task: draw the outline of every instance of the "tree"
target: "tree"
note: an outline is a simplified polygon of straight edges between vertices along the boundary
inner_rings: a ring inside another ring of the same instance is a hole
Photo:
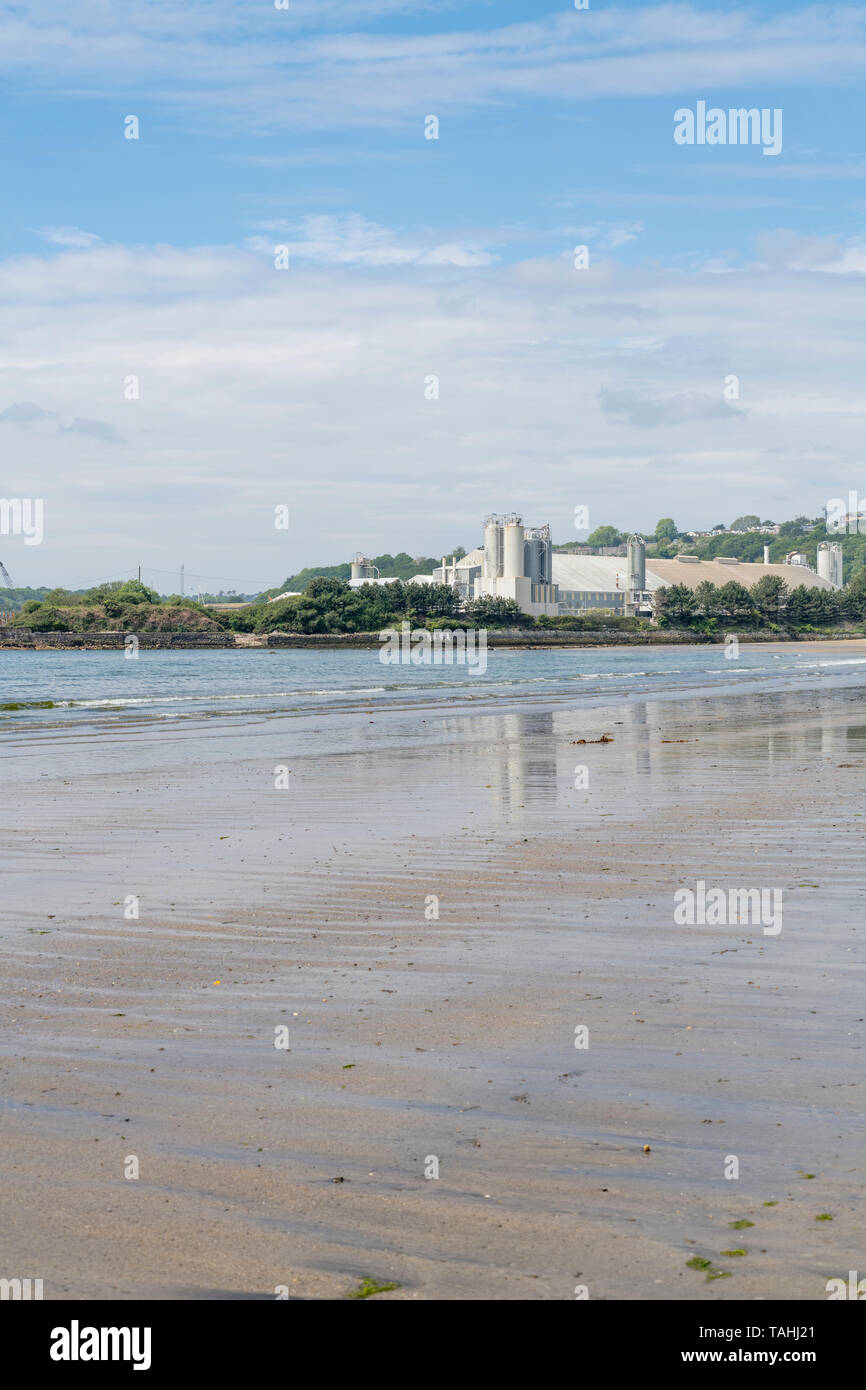
[[[854,621],[863,622],[866,618],[866,565],[856,571],[843,593],[843,606],[845,615]]]
[[[673,622],[687,622],[694,614],[696,606],[695,593],[687,584],[675,584],[667,587],[663,587],[656,591],[655,601],[656,615]]]
[[[696,607],[705,617],[715,616],[719,605],[718,598],[718,589],[712,582],[704,580],[699,583],[694,592]]]
[[[811,596],[815,592],[812,587],[800,584],[791,591],[786,606],[786,617],[791,624],[796,625],[808,624],[813,621],[815,614],[814,606]]]
[[[752,601],[748,589],[737,581],[729,581],[718,590],[718,601],[723,615],[731,619],[749,615],[752,611]]]
[[[525,625],[532,621],[525,616],[515,600],[495,596],[484,595],[469,602],[466,607],[466,614],[469,619],[480,626]]]
[[[784,606],[789,592],[785,581],[778,577],[770,575],[765,575],[750,588],[750,595],[754,605],[765,618],[772,620],[777,619],[781,610]]]
[[[840,596],[836,591],[830,590],[815,589],[817,614],[815,621],[822,626],[831,626],[838,622],[841,615],[842,605]]]
[[[596,528],[588,538],[587,544],[597,547],[608,547],[617,546],[622,543],[623,536],[616,528],[610,525],[604,525]]]
[[[351,592],[347,581],[338,578],[324,577],[316,577],[309,582],[304,592],[306,597],[313,599],[318,598],[323,598],[329,595],[345,594]]]
[[[805,536],[813,527],[809,519],[804,516],[800,516],[793,520],[782,523],[779,529],[779,537],[799,538]]]
[[[755,527],[759,527],[761,523],[759,516],[752,514],[746,514],[735,519],[731,524],[730,530],[735,531],[745,531]]]
[[[36,632],[59,631],[70,630],[70,623],[54,606],[39,605],[38,611],[19,615],[13,621],[13,625],[27,628]]]
[[[440,584],[409,583],[402,586],[402,605],[397,595],[393,595],[394,607],[403,606],[407,612],[421,617],[442,618],[456,617],[459,611],[459,598],[457,592],[450,584]],[[387,584],[383,589],[389,593],[397,586]]]
[[[676,540],[679,534],[677,527],[672,518],[667,517],[659,520],[656,525],[654,534],[657,540],[662,541],[672,541]]]

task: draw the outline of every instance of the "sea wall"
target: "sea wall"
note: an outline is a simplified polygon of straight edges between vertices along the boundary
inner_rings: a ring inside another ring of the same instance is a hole
[[[487,630],[487,647],[492,648],[591,648],[621,646],[713,645],[723,643],[726,635],[721,632],[713,636],[683,630],[655,629],[647,631],[573,631],[509,628]],[[313,634],[289,633],[250,634],[234,633],[174,633],[144,632],[136,634],[141,649],[222,649],[241,648],[264,649],[377,649],[381,645],[379,633]],[[119,632],[33,632],[21,628],[0,627],[0,649],[79,650],[115,650],[124,648],[126,634]],[[793,635],[760,631],[736,633],[741,643],[772,643],[790,640],[818,642],[862,638],[866,633],[853,631]]]
[[[718,645],[724,643],[726,634],[707,635],[686,630],[654,629],[642,631],[576,631],[507,628],[486,630],[488,648],[504,647],[527,648],[698,645]],[[258,646],[272,648],[365,648],[381,646],[379,633],[319,634],[272,633],[239,635],[238,645]],[[824,641],[863,637],[862,631],[805,634],[793,636],[783,633],[738,631],[737,635],[741,643],[770,643],[790,640],[805,641]]]
[[[120,632],[35,632],[25,629],[0,626],[0,649],[123,650],[127,634]],[[176,633],[142,632],[135,634],[141,649],[173,648],[178,649],[217,648],[230,648],[235,646],[233,633]]]

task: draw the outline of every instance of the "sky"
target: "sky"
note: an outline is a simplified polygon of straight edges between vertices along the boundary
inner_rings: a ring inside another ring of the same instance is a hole
[[[182,562],[188,591],[269,588],[303,567],[388,551],[435,556],[477,544],[489,511],[520,511],[529,525],[549,522],[556,543],[576,538],[575,508],[588,508],[590,523],[649,530],[665,515],[684,528],[707,528],[748,512],[773,520],[819,515],[828,498],[866,491],[863,463],[866,362],[866,7],[639,3],[411,0],[197,0],[80,1],[69,6],[0,2],[0,441],[3,497],[43,499],[44,540],[0,534],[0,556],[16,584],[79,587],[136,572],[161,592],[177,591]],[[699,105],[780,112],[781,150],[772,155],[760,144],[676,143],[676,113]]]

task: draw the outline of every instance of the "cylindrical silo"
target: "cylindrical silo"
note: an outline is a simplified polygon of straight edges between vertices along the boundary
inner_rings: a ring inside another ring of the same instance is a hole
[[[526,535],[524,547],[524,575],[530,579],[533,584],[538,584],[542,582],[543,549],[542,539],[537,534],[530,532]]]
[[[633,534],[628,538],[627,547],[627,590],[634,592],[643,592],[646,588],[646,547],[644,539],[640,536]]]
[[[817,574],[829,582],[832,582],[831,577],[831,573],[832,559],[829,546],[827,542],[820,542],[817,548]]]
[[[507,522],[504,529],[504,576],[509,578],[524,577],[524,528],[521,521],[517,518],[510,518]]]
[[[820,542],[817,548],[817,574],[837,588],[842,588],[842,553],[841,546],[837,543]]]
[[[502,576],[503,570],[503,536],[501,523],[497,517],[489,517],[485,523],[484,534],[484,579],[494,579]]]
[[[541,564],[542,582],[548,585],[552,585],[553,581],[553,570],[552,559],[553,555],[552,544],[548,528],[542,537],[541,542]]]

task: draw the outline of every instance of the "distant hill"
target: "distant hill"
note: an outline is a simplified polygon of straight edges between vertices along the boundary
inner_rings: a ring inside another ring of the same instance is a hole
[[[394,555],[387,553],[368,558],[383,578],[387,577],[408,580],[417,574],[431,574],[434,569],[441,564],[441,558],[424,557],[414,558],[404,551]],[[349,580],[351,573],[351,564],[347,562],[338,565],[322,567],[308,567],[286,578],[283,584],[266,591],[262,597],[268,597],[287,591],[303,592],[312,579],[322,577]],[[461,547],[456,552],[448,551],[449,556],[455,552],[459,559],[467,552]]]
[[[26,601],[33,600],[41,602],[51,590],[45,586],[41,588],[16,588],[10,589],[0,588],[0,610],[4,609],[19,612]]]

